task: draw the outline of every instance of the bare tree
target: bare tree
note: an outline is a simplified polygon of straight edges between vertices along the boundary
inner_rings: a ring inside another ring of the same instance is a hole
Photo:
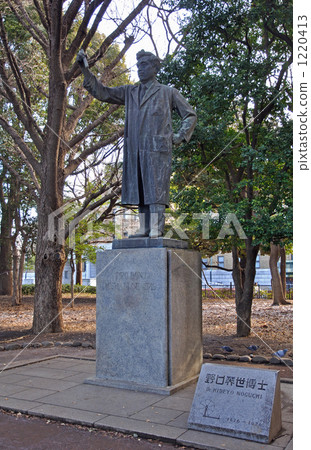
[[[186,26],[181,32],[181,21],[186,11],[182,13],[178,5],[168,7],[167,0],[151,0],[151,1],[146,8],[146,12],[137,27],[140,32],[140,36],[148,35],[154,52],[158,57],[163,59],[169,55],[172,57],[184,43],[184,38],[187,33],[188,29]]]
[[[99,26],[112,4],[113,0],[73,0],[66,2],[60,0],[25,2],[18,0],[1,1],[0,28],[0,37],[2,44],[0,55],[0,94],[10,106],[14,114],[14,122],[8,119],[4,114],[0,114],[0,124],[14,142],[16,154],[27,163],[32,179],[38,190],[37,206],[38,216],[38,231],[35,268],[36,276],[33,328],[33,333],[62,331],[63,327],[61,304],[62,273],[66,258],[64,241],[60,239],[64,201],[64,187],[67,179],[97,150],[113,144],[123,133],[122,125],[113,129],[111,133],[93,142],[86,141],[89,135],[116,110],[113,106],[82,129],[78,126],[82,117],[91,104],[92,98],[81,93],[73,99],[72,89],[80,71],[75,59],[77,51],[82,47],[85,51],[93,45],[95,35]],[[116,22],[114,30],[94,45],[88,62],[91,68],[106,55],[122,35],[124,39],[123,46],[112,61],[106,66],[102,76],[108,82],[114,78],[114,71],[134,40],[130,27],[135,23],[143,10],[150,0],[135,1],[134,7]],[[27,36],[39,61],[33,61],[33,67],[28,63],[26,58],[22,59],[17,46],[10,44],[10,23],[14,20]],[[31,82],[33,74],[41,65],[48,72],[41,75],[42,81]],[[46,116],[41,117],[38,113],[38,104],[41,100],[46,106]],[[98,201],[102,204],[112,198],[112,192],[106,193]],[[120,184],[111,187],[116,198],[120,191]]]

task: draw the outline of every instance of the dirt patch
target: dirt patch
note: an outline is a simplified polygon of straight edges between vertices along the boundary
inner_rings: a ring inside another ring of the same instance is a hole
[[[223,353],[222,346],[230,346],[235,354],[241,355],[250,354],[259,354],[267,357],[271,357],[272,353],[280,349],[288,348],[288,353],[285,355],[292,358],[293,354],[293,304],[281,306],[272,306],[272,300],[255,299],[253,302],[251,325],[252,331],[248,337],[241,338],[236,336],[236,317],[235,304],[234,300],[211,300],[209,299],[203,302],[203,331],[204,351],[211,353]],[[251,345],[256,345],[260,348],[254,353],[246,348]]]
[[[239,355],[260,355],[270,358],[276,350],[288,348],[287,357],[293,358],[293,304],[282,306],[271,306],[272,300],[254,299],[252,313],[252,332],[248,337],[238,338],[236,334],[236,316],[234,300],[206,299],[203,303],[203,354],[222,354],[226,353],[221,346],[229,346],[233,349],[233,353]],[[89,342],[95,347],[96,321],[96,297],[90,294],[76,298],[74,308],[69,305],[70,299],[69,295],[64,295],[63,302],[64,332],[55,334],[43,333],[36,337],[31,334],[33,303],[33,297],[24,297],[22,306],[11,306],[11,300],[7,297],[0,297],[1,314],[0,333],[0,345],[13,342],[31,342],[35,337],[35,342],[52,341],[54,344],[58,342]],[[248,345],[258,345],[259,349],[255,352],[247,349]]]
[[[70,295],[63,295],[63,308],[64,332],[60,333],[42,333],[37,336],[36,341],[40,342],[44,341],[61,342],[70,342],[75,340],[82,342],[90,342],[95,345],[96,321],[96,296],[91,294],[82,296],[77,298],[73,307],[71,308]],[[0,328],[0,345],[5,343],[14,342],[29,342],[36,337],[31,332],[33,311],[33,296],[24,296],[22,305],[18,306],[12,306],[10,297],[0,296],[1,317]]]

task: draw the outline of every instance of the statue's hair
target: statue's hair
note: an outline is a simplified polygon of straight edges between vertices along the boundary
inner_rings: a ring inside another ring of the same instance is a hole
[[[136,58],[138,62],[141,57],[147,57],[151,62],[155,68],[157,72],[160,70],[161,65],[161,61],[157,56],[150,52],[146,52],[145,50],[141,50],[136,54]]]

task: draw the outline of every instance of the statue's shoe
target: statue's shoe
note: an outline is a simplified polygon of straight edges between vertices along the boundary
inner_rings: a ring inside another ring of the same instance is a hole
[[[163,236],[163,232],[159,231],[161,230],[156,229],[152,229],[149,234],[149,237],[152,238],[158,238]]]
[[[143,233],[137,232],[136,234],[130,235],[129,234],[128,238],[144,238],[149,237],[149,231],[147,231]]]

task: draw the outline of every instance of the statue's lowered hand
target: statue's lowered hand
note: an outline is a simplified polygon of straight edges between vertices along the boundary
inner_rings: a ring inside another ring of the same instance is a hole
[[[173,138],[172,140],[174,145],[178,145],[182,143],[183,139],[182,135],[181,137],[180,134],[175,133],[173,134]]]
[[[80,49],[78,53],[77,54],[76,60],[80,66],[85,67],[83,68],[88,68],[88,64],[86,55],[83,49]]]

